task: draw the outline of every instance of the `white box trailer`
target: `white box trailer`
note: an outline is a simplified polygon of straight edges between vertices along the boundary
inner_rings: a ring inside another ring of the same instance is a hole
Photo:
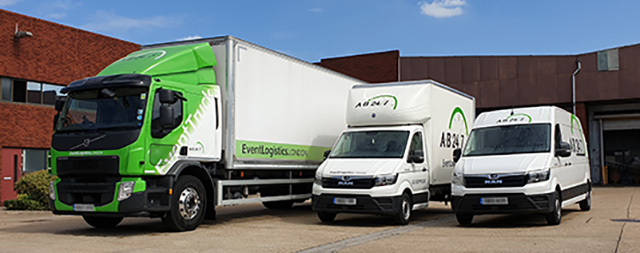
[[[451,173],[454,166],[453,157],[453,150],[462,147],[468,134],[475,115],[475,101],[472,97],[432,80],[378,84],[355,85],[351,90],[347,107],[346,121],[348,128],[341,136],[333,148],[330,155],[318,169],[313,189],[313,207],[322,221],[332,221],[338,213],[376,213],[394,216],[399,224],[407,224],[413,209],[426,208],[430,200],[447,201],[450,194]]]
[[[323,153],[330,148],[344,128],[344,111],[350,87],[362,81],[230,36],[150,45],[115,62],[103,70],[98,76],[74,82],[65,90],[69,95],[66,103],[57,107],[61,113],[52,142],[52,169],[61,179],[51,184],[54,213],[82,215],[89,224],[98,227],[115,226],[126,216],[162,217],[164,222],[173,230],[188,230],[196,228],[205,216],[214,217],[214,206],[261,202],[268,208],[286,208],[311,197],[311,188],[316,169],[323,160]],[[113,184],[94,180],[104,174]],[[102,164],[91,169],[81,164]],[[116,118],[116,113],[131,114]],[[111,196],[115,198],[98,198],[93,196]],[[115,125],[114,118],[122,121]]]

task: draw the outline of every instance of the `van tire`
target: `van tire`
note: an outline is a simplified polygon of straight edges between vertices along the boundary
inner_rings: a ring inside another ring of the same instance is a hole
[[[473,219],[473,215],[471,214],[460,213],[456,213],[456,219],[458,223],[462,226],[467,226],[471,225]]]
[[[409,194],[405,192],[403,194],[398,202],[398,212],[395,217],[395,222],[399,225],[407,225],[409,222],[411,218],[412,208],[413,207],[412,200]]]
[[[591,193],[592,193],[591,189],[589,189],[586,194],[587,195],[585,199],[580,202],[579,203],[579,204],[581,211],[589,211],[591,208]]]
[[[332,222],[335,220],[337,214],[336,213],[324,212],[319,211],[317,214],[318,218],[323,222],[327,223]]]
[[[285,195],[289,194],[289,186],[264,186],[260,188],[260,197],[269,197],[274,196]],[[294,203],[294,200],[284,200],[282,201],[278,201],[262,202],[263,206],[269,209],[277,209],[275,210],[284,209],[291,209]]]
[[[96,228],[112,228],[117,226],[123,219],[123,217],[111,217],[91,216],[84,215],[82,216],[86,223]]]
[[[291,209],[294,203],[293,201],[273,201],[271,202],[262,202],[263,206],[267,208],[268,209],[274,209],[278,210],[287,209]]]
[[[562,201],[560,197],[560,193],[556,191],[553,195],[553,208],[551,212],[546,215],[546,218],[548,225],[557,225],[561,223],[562,214],[561,209]]]
[[[198,227],[204,218],[206,212],[207,198],[204,187],[200,180],[193,176],[187,175],[179,177],[175,185],[173,193],[171,197],[171,209],[162,218],[163,223],[170,229],[173,231],[186,231],[193,230]]]

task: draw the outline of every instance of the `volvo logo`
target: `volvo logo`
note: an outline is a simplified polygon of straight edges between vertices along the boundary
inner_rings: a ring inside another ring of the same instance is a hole
[[[74,150],[82,147],[87,148],[91,143],[101,139],[107,136],[106,135],[105,133],[104,135],[102,135],[92,139],[87,138],[85,139],[80,143],[75,146],[71,147],[70,150]]]

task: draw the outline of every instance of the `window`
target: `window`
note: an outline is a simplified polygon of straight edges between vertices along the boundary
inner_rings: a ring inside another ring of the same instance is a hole
[[[2,101],[11,101],[12,99],[11,89],[12,83],[11,79],[7,78],[3,78],[1,79],[2,91]]]
[[[47,169],[47,159],[49,150],[45,149],[24,149],[23,152],[24,157],[23,168],[23,174],[34,172]]]
[[[562,136],[560,126],[559,124],[556,124],[555,131],[555,149],[557,150],[561,148],[562,138]]]
[[[410,145],[410,151],[409,155],[412,156],[422,156],[424,155],[423,148],[423,143],[422,136],[421,132],[418,132],[413,135]]]
[[[2,101],[11,102],[25,102],[35,104],[55,105],[56,96],[65,96],[67,95],[60,92],[65,86],[38,82],[12,79],[13,78],[1,77],[1,87]]]

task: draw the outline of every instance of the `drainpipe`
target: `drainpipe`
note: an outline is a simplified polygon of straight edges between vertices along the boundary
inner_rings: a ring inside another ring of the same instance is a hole
[[[575,78],[578,73],[581,69],[581,62],[580,58],[577,58],[577,69],[573,72],[572,77],[572,99],[573,113],[575,116],[576,112],[576,83]]]

